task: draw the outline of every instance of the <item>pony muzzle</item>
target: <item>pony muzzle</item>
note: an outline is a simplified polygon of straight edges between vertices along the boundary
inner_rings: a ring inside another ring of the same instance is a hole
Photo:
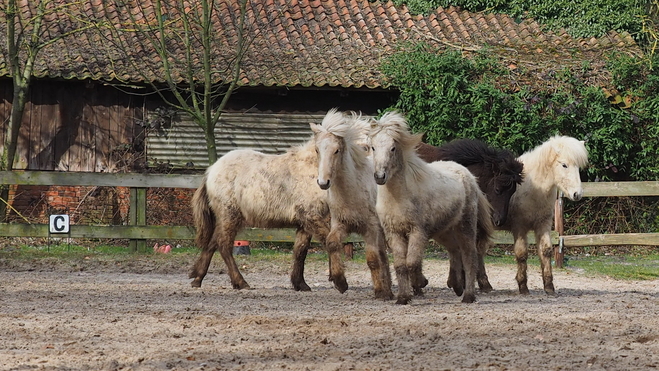
[[[571,196],[568,196],[569,199],[573,201],[580,201],[583,196],[583,191],[581,190],[578,192],[574,192]]]
[[[385,184],[387,179],[386,174],[385,172],[381,173],[375,172],[374,175],[375,182],[379,185],[383,185]]]
[[[325,181],[321,181],[320,179],[317,179],[317,183],[322,190],[326,190],[330,188],[330,181],[329,179]]]

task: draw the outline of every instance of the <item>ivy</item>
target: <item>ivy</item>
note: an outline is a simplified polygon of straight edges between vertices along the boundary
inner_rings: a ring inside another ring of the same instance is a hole
[[[574,37],[599,37],[611,30],[626,31],[640,39],[643,28],[643,20],[647,18],[648,8],[646,0],[585,0],[581,1],[567,0],[513,0],[509,1],[497,0],[393,0],[397,5],[406,4],[413,13],[427,14],[440,6],[446,8],[450,6],[457,6],[472,12],[491,12],[508,14],[516,18],[534,18],[541,24],[552,30],[564,28]]]
[[[506,91],[495,83],[499,79],[506,79],[509,72],[485,54],[478,54],[467,60],[459,52],[449,51],[439,54],[422,44],[408,48],[384,61],[381,69],[400,91],[400,98],[391,109],[398,109],[405,113],[413,130],[425,133],[426,142],[436,145],[458,138],[477,138],[497,147],[509,149],[519,154],[536,146],[554,134],[568,135],[584,140],[589,151],[589,165],[584,173],[588,181],[609,180],[659,180],[659,71],[651,69],[659,60],[640,59],[624,55],[611,55],[607,67],[613,78],[609,87],[589,86],[582,78],[583,74],[568,70],[560,71],[553,78],[561,81],[559,90],[524,89],[516,91]],[[579,222],[567,227],[566,233],[623,233],[627,231],[653,232],[659,230],[659,201],[647,198],[639,199],[623,198],[612,200],[598,198],[579,203],[566,203],[566,213]]]
[[[648,63],[626,56],[613,56],[608,65],[614,79],[610,89],[587,85],[569,71],[561,71],[556,78],[562,80],[564,88],[554,92],[526,90],[507,92],[496,87],[496,80],[505,76],[508,72],[485,54],[477,54],[473,59],[463,58],[459,52],[449,51],[438,54],[430,51],[422,44],[395,55],[383,63],[382,70],[400,90],[400,97],[393,108],[405,112],[413,130],[425,133],[426,142],[437,145],[458,138],[478,138],[498,147],[507,148],[519,154],[536,146],[554,134],[570,135],[586,141],[589,150],[590,164],[586,171],[589,180],[659,180],[659,158],[654,154],[659,145],[659,74],[648,67]]]

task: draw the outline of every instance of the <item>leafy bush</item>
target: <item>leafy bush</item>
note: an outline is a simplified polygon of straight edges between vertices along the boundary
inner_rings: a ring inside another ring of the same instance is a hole
[[[643,29],[643,21],[648,11],[647,1],[641,0],[586,0],[582,1],[562,0],[543,1],[533,0],[514,0],[510,1],[496,0],[395,0],[396,5],[406,4],[412,12],[425,14],[441,6],[446,8],[452,5],[474,12],[484,11],[509,14],[513,17],[526,18],[534,18],[541,24],[552,30],[564,28],[574,37],[599,37],[611,30],[626,31],[633,35],[640,35]]]
[[[454,50],[436,54],[423,44],[411,46],[383,62],[382,70],[400,91],[400,97],[393,107],[405,113],[413,130],[425,133],[425,142],[438,145],[456,138],[476,138],[520,154],[538,145],[554,134],[569,135],[586,141],[590,163],[584,174],[584,180],[659,180],[659,72],[650,68],[652,63],[627,56],[613,55],[609,58],[608,69],[613,77],[611,87],[589,86],[579,74],[569,70],[561,71],[553,78],[561,80],[558,91],[546,91],[530,88],[507,92],[496,81],[507,78],[508,70],[485,54],[477,54],[469,60]],[[655,212],[646,212],[643,217],[634,218],[635,230],[653,231],[659,224]],[[583,220],[599,226],[590,230],[606,226],[606,213],[599,219],[588,211],[581,213]],[[610,209],[635,208],[632,204],[619,201],[603,206]],[[657,209],[657,200],[649,200],[649,209]]]

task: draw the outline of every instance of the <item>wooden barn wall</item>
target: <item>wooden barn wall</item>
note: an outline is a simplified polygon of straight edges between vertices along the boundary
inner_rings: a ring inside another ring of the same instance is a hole
[[[20,131],[16,159],[14,165],[14,169],[101,172],[112,172],[125,163],[126,155],[140,145],[134,141],[141,136],[142,101],[140,97],[124,93],[113,87],[87,82],[67,81],[63,82],[35,81],[31,87],[29,97]],[[12,84],[10,80],[3,80],[0,84],[0,119],[2,120],[0,149],[3,147],[11,108],[12,96]]]

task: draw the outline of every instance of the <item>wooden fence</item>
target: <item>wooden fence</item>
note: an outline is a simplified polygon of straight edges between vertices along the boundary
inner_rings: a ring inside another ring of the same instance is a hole
[[[25,185],[96,186],[121,187],[130,187],[129,225],[71,225],[68,237],[75,238],[119,238],[130,239],[130,248],[134,250],[145,248],[147,239],[161,239],[177,240],[194,239],[194,228],[190,226],[146,226],[146,192],[148,188],[197,188],[203,175],[174,175],[118,173],[60,172],[19,171],[6,172],[0,172],[0,184]],[[561,199],[557,199],[557,230],[552,232],[552,243],[558,246],[556,260],[558,266],[562,263],[562,248],[573,246],[631,245],[659,245],[659,233],[641,233],[562,236],[562,225],[563,217]],[[584,197],[649,196],[659,196],[659,182],[598,182],[584,184]],[[261,229],[253,228],[243,230],[236,238],[240,240],[257,241],[290,242],[294,241],[295,229]],[[0,237],[39,237],[46,238],[51,235],[47,224],[36,224],[0,223]],[[498,231],[494,237],[494,244],[513,244],[512,237],[508,232]],[[359,242],[360,236],[350,235],[350,241]],[[528,242],[535,243],[534,235],[530,233]]]

